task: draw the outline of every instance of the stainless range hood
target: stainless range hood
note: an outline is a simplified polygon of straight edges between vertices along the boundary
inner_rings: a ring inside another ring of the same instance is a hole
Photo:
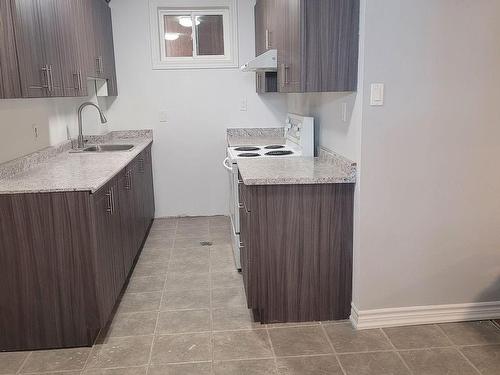
[[[277,50],[273,49],[266,52],[256,57],[256,58],[241,66],[240,70],[244,72],[277,72]]]

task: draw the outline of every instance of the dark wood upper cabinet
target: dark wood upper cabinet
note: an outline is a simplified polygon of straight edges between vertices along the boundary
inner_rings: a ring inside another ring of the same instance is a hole
[[[56,61],[57,57],[53,55],[55,48],[49,48],[45,45],[48,40],[54,37],[53,32],[49,35],[44,35],[44,29],[42,23],[50,18],[50,12],[54,18],[53,9],[53,0],[47,0],[47,6],[43,1],[35,0],[16,0],[12,2],[12,15],[16,39],[16,43],[22,92],[22,96],[26,98],[51,96],[54,92],[51,82],[51,69],[58,69],[48,63]],[[46,29],[50,31],[58,23],[57,19],[53,18],[54,26],[46,25]],[[60,76],[55,78],[60,85]],[[63,89],[59,86],[59,90]]]
[[[91,3],[93,15],[93,31],[94,44],[93,59],[94,69],[91,70],[90,76],[98,78],[102,78],[108,80],[108,94],[112,96],[117,96],[117,91],[115,65],[111,12],[107,3],[102,0],[86,0]]]
[[[109,96],[117,96],[117,89],[110,7],[104,0],[6,0],[1,4],[0,25],[2,32],[0,39],[2,49],[0,53],[0,97],[23,97],[27,98],[46,97],[62,97],[87,96],[87,77],[107,79]],[[7,71],[20,81],[16,90],[16,82],[7,82]],[[5,50],[9,52],[9,57],[1,57]]]
[[[17,58],[17,52],[15,48],[15,38],[10,3],[6,1],[0,1],[0,99],[21,97],[21,85],[19,75],[19,70]]]
[[[332,92],[355,91],[357,86],[359,24],[359,0],[257,0],[255,9],[256,49],[257,56],[269,49],[278,49],[277,91],[286,93],[291,92]],[[268,90],[262,90],[262,85],[257,87],[257,92],[273,92],[271,85]],[[273,74],[266,73],[267,78],[273,77]]]

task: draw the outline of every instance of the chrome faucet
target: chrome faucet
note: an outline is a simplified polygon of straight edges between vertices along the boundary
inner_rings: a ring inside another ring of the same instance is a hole
[[[102,111],[97,105],[91,102],[85,102],[79,107],[78,112],[78,125],[79,129],[78,142],[78,149],[80,149],[84,148],[83,126],[82,121],[82,112],[85,107],[90,106],[95,107],[98,111],[100,116],[100,120],[102,124],[108,123],[107,122],[107,120]]]

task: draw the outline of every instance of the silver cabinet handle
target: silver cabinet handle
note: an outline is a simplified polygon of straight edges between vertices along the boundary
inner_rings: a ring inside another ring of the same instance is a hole
[[[131,190],[132,186],[131,170],[130,172],[129,170],[126,174],[126,184],[125,186],[126,190]]]
[[[41,69],[44,76],[44,79],[40,88],[46,88],[50,93],[50,78],[49,67],[48,65],[44,65]]]
[[[111,191],[111,207],[112,209],[111,214],[114,214],[115,212],[115,198],[114,189],[112,186]]]
[[[77,91],[81,91],[83,87],[82,80],[82,75],[81,71],[79,71],[74,73],[73,72],[74,89]]]
[[[103,73],[103,67],[102,56],[98,56],[96,59],[96,71],[98,75],[102,75]]]
[[[271,45],[271,33],[267,28],[265,34],[265,39],[266,49],[268,49],[272,48]]]
[[[106,210],[108,213],[112,214],[113,212],[113,205],[112,200],[113,198],[112,193],[112,189],[110,189],[106,194],[106,195],[108,199],[108,204]]]
[[[112,215],[115,213],[115,200],[114,189],[112,186],[109,191],[106,194],[106,195],[108,199],[108,205],[106,209],[106,211]]]
[[[290,67],[285,64],[281,64],[281,74],[282,78],[281,81],[281,86],[283,87],[289,83],[288,76],[288,72],[289,68]]]
[[[53,77],[53,73],[52,69],[53,69],[52,65],[49,65],[48,68],[48,90],[51,94],[53,92],[54,88]]]

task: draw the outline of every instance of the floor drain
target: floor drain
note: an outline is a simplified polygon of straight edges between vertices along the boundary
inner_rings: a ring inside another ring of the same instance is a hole
[[[202,241],[200,242],[201,246],[212,246],[212,242],[206,241]]]

